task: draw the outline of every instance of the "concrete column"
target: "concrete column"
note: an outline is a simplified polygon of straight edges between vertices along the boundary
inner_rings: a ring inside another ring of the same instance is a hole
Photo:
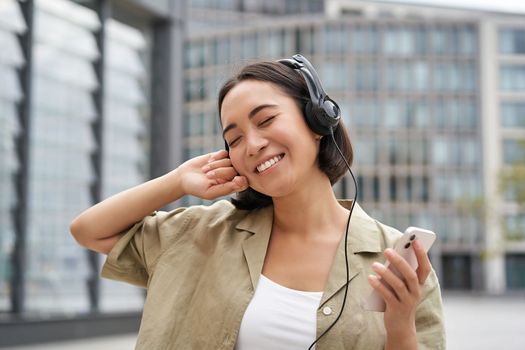
[[[485,251],[481,258],[484,269],[484,291],[497,294],[505,291],[504,239],[500,222],[502,205],[502,195],[499,190],[499,173],[502,165],[501,156],[499,105],[498,71],[499,71],[497,38],[498,30],[497,24],[489,20],[481,20],[479,40],[480,50],[480,97],[481,123],[483,160],[483,187],[486,203],[485,228]]]

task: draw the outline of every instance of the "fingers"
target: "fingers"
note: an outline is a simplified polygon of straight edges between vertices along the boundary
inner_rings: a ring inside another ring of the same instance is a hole
[[[418,275],[407,262],[401,256],[391,249],[386,249],[384,253],[392,268],[388,268],[376,261],[372,266],[373,270],[380,276],[382,281],[388,284],[399,301],[404,301],[412,299],[416,299],[419,300],[421,292]]]
[[[371,285],[380,295],[388,305],[392,305],[399,302],[399,301],[392,289],[388,288],[386,284],[381,281],[378,277],[373,275],[369,275],[368,280]]]
[[[208,189],[206,194],[208,198],[214,198],[227,195],[236,192],[245,191],[248,187],[248,183],[247,179],[243,176],[236,176],[230,181],[222,183],[212,184]]]
[[[218,150],[220,151],[210,153],[208,154],[209,158],[208,159],[208,163],[209,163],[215,160],[219,160],[225,158],[227,158],[229,154],[228,151],[224,150]]]
[[[406,300],[410,296],[410,292],[408,288],[403,279],[398,276],[391,270],[386,267],[382,264],[375,262],[372,266],[373,270],[381,277],[381,281],[387,284],[391,289],[393,293],[394,293],[398,300]]]
[[[233,168],[231,161],[228,157],[224,159],[216,160],[208,160],[208,163],[202,167],[202,171],[206,173],[211,170],[212,170],[224,167],[231,167]]]
[[[207,178],[211,180],[212,184],[223,184],[232,180],[238,173],[232,165],[230,159],[226,158],[218,160],[209,160],[209,162],[201,168]]]
[[[386,249],[384,254],[390,263],[397,271],[400,279],[404,279],[407,283],[403,283],[407,287],[409,291],[413,292],[417,292],[419,289],[419,285],[417,273],[414,270],[408,263],[405,259],[398,254],[392,249]]]
[[[418,263],[417,273],[419,284],[423,285],[425,282],[432,269],[431,263],[427,254],[424,250],[420,242],[417,239],[412,242],[413,247]]]

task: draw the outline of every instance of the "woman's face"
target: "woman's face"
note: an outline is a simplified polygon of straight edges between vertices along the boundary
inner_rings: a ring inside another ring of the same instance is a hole
[[[308,186],[308,182],[315,178],[322,173],[317,164],[317,157],[319,149],[319,138],[306,124],[302,112],[293,99],[287,95],[277,86],[271,83],[252,80],[247,80],[239,83],[228,92],[223,101],[221,109],[221,120],[224,138],[229,146],[229,156],[234,167],[240,175],[244,175],[248,180],[249,186],[257,191],[272,197],[280,197],[291,193],[301,186]]]

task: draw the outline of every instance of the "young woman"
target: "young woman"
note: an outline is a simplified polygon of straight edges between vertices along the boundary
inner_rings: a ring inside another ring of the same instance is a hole
[[[416,272],[391,249],[401,233],[372,219],[355,203],[347,232],[347,222],[352,202],[336,200],[332,186],[347,170],[330,137],[322,137],[311,129],[305,119],[311,97],[303,76],[287,65],[277,62],[261,62],[246,66],[221,89],[219,96],[220,119],[228,149],[192,158],[165,175],[118,194],[88,209],[71,223],[71,232],[78,242],[89,249],[108,254],[101,276],[148,288],[136,349],[306,349],[337,320],[333,327],[314,344],[317,349],[445,349],[445,343],[439,283],[427,256],[418,244],[413,244],[420,265]],[[213,199],[234,193],[233,201],[220,200],[209,206],[197,206],[166,212],[156,210],[186,195]],[[385,313],[366,311],[361,303],[374,288],[381,294],[387,304]],[[348,162],[352,162],[352,149],[344,125],[340,121],[334,131],[334,138]],[[386,257],[405,277],[400,279],[383,266]],[[349,275],[348,282],[345,265],[345,247],[348,252]],[[391,290],[377,279],[381,278],[391,286]],[[344,300],[343,314],[338,318]],[[344,237],[348,231],[347,247]]]

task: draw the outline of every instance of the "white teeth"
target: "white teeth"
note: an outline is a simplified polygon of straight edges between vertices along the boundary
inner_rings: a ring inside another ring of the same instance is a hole
[[[262,172],[278,162],[283,158],[280,156],[275,156],[275,157],[257,166],[257,170],[260,172]]]

